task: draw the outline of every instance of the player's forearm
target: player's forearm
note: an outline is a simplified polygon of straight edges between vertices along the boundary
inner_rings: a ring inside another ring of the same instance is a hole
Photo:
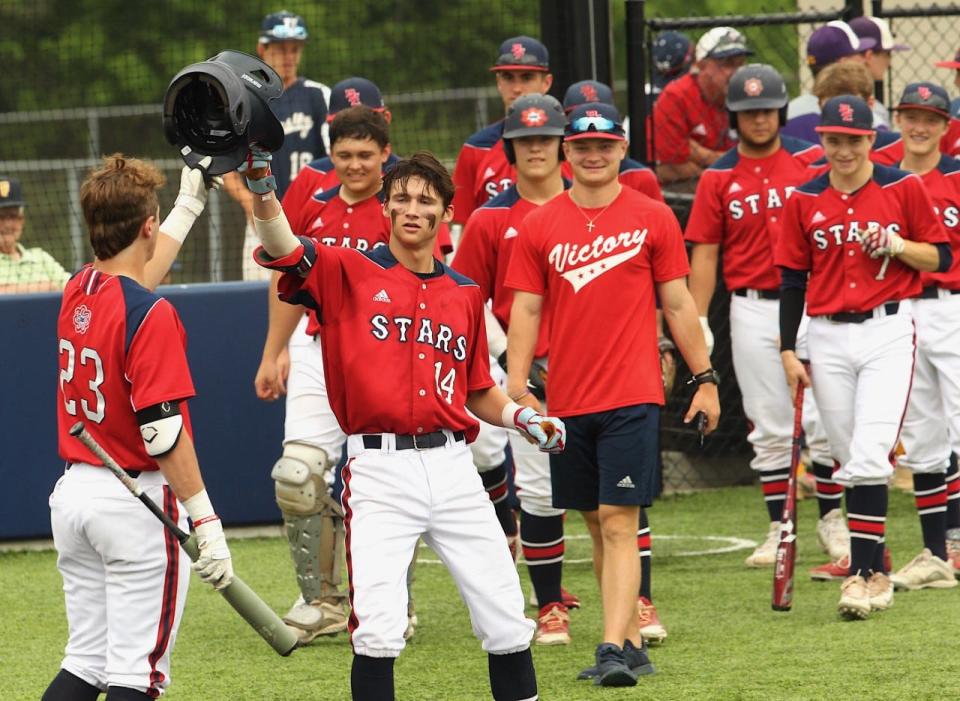
[[[919,271],[932,272],[937,271],[940,263],[940,256],[936,247],[933,244],[904,240],[904,251],[897,257],[901,262],[906,265]]]
[[[696,305],[699,316],[707,316],[711,300],[715,291],[716,284],[719,246],[715,244],[694,244],[691,259],[691,270],[688,282],[688,287]]]
[[[509,397],[497,386],[493,386],[486,389],[469,392],[465,406],[476,416],[483,421],[495,426],[504,425],[502,421],[503,410],[508,404],[512,403]],[[508,428],[513,426],[512,420]]]
[[[526,392],[527,381],[538,337],[541,315],[542,296],[517,291],[514,298],[507,337],[507,366],[508,370],[507,393],[510,397],[517,398]]]
[[[711,367],[708,353],[695,303],[682,280],[675,280],[663,284],[659,287],[664,317],[676,346],[693,374],[698,374]]]
[[[271,277],[268,295],[268,329],[263,352],[264,359],[276,360],[281,351],[286,347],[304,312],[303,306],[283,303],[278,297],[278,281],[281,274],[274,272]]]
[[[156,458],[161,471],[177,498],[183,502],[203,490],[204,486],[194,445],[186,430],[182,430],[174,448],[167,453]]]
[[[234,199],[243,208],[245,216],[249,221],[252,218],[253,210],[253,195],[247,188],[243,180],[243,177],[233,171],[224,175],[224,189],[230,197]]]
[[[275,259],[284,258],[296,250],[301,244],[293,233],[275,193],[271,192],[261,195],[256,195],[253,199],[253,210],[255,230],[267,254]]]
[[[144,286],[149,290],[153,291],[160,285],[168,273],[183,244],[173,237],[161,232],[157,239],[156,249],[150,261],[146,264]]]
[[[498,320],[489,306],[485,305],[484,309],[485,323],[487,335],[488,349],[491,355],[495,358],[499,358],[503,352],[507,350],[507,336]]]

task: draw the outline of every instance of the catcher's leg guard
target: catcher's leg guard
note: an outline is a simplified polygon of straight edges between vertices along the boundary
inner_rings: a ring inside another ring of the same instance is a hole
[[[341,563],[344,547],[344,527],[342,509],[329,494],[329,486],[333,480],[332,465],[323,449],[301,443],[288,443],[271,473],[275,483],[277,502],[282,512],[301,596],[284,618],[286,623],[296,628],[302,644],[320,635],[334,634],[347,628],[346,594],[339,589],[341,582]]]

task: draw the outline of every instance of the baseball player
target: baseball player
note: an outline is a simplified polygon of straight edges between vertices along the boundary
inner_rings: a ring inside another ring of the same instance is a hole
[[[493,699],[518,701],[539,698],[529,645],[534,625],[523,614],[523,598],[515,567],[467,447],[479,427],[466,408],[483,421],[517,428],[544,450],[563,450],[565,431],[563,423],[512,402],[490,379],[482,299],[477,285],[443,264],[433,256],[439,223],[452,217],[453,183],[443,166],[428,152],[401,161],[385,176],[383,213],[391,222],[390,244],[366,251],[322,245],[307,237],[295,237],[285,219],[269,178],[269,155],[254,153],[244,168],[255,197],[255,223],[264,246],[256,251],[260,263],[283,272],[280,289],[283,300],[307,304],[318,312],[331,405],[349,439],[342,503],[346,519],[352,613],[350,627],[354,656],[351,684],[354,700],[393,700],[393,663],[404,647],[406,570],[418,537],[422,537],[447,565],[469,609],[473,627],[488,654]]]
[[[454,203],[454,222],[463,225],[475,209],[513,184],[515,175],[502,149],[503,122],[500,120],[472,134],[463,145],[457,157],[453,177],[456,188]],[[552,76],[549,71],[549,54],[547,48],[536,39],[526,36],[517,36],[505,40],[500,46],[497,59],[490,70],[495,73],[497,89],[502,99],[505,111],[520,96],[531,93],[547,94],[552,84]]]
[[[937,67],[950,69],[954,71],[954,86],[960,89],[960,50],[958,50],[951,59],[935,62],[935,66]],[[960,117],[960,97],[952,99],[950,106],[952,119]]]
[[[782,229],[775,250],[775,261],[782,269],[780,315],[781,359],[792,392],[799,382],[812,387],[834,459],[840,464],[833,478],[844,486],[851,548],[849,576],[842,583],[838,610],[845,618],[862,619],[893,604],[893,587],[882,562],[887,504],[887,484],[912,381],[915,344],[911,300],[923,291],[919,270],[946,272],[953,256],[930,199],[918,176],[871,162],[868,155],[875,137],[872,112],[866,102],[854,96],[839,96],[825,103],[819,128],[829,171],[797,188],[787,202]],[[811,371],[808,375],[796,352],[797,333],[806,301],[809,316],[808,337]]]
[[[273,170],[281,197],[302,168],[317,158],[327,155],[328,146],[326,117],[330,90],[326,85],[298,76],[298,69],[304,47],[309,35],[303,18],[291,12],[284,10],[266,15],[262,21],[256,53],[279,74],[284,87],[282,95],[271,102],[270,107],[282,123],[285,137],[282,148],[275,153]],[[269,279],[269,272],[252,263],[252,253],[257,241],[252,225],[252,199],[241,179],[232,173],[225,176],[225,189],[243,208],[246,218],[242,270],[244,279]]]
[[[921,553],[891,577],[896,588],[951,588],[956,586],[955,570],[946,546],[946,533],[948,525],[946,472],[950,463],[951,439],[955,448],[960,442],[960,332],[957,321],[960,310],[960,268],[955,263],[947,273],[921,273],[922,293],[912,304],[917,343],[916,360],[908,410],[904,420],[901,437],[904,454],[898,457],[898,465],[912,470],[915,500],[920,520],[924,548]],[[949,95],[938,85],[926,81],[907,85],[895,110],[895,120],[903,138],[904,158],[899,167],[920,176],[948,233],[955,261],[960,256],[960,162],[942,154],[938,146],[950,119]],[[952,527],[960,526],[954,515]]]
[[[198,538],[200,557],[193,566],[203,580],[220,589],[233,579],[231,558],[222,527],[205,489],[194,449],[186,400],[195,395],[186,358],[184,330],[172,305],[148,289],[147,264],[157,246],[160,228],[175,230],[184,216],[182,194],[172,214],[160,226],[157,193],[165,179],[152,164],[114,154],[86,178],[80,189],[80,202],[95,257],[93,264],[84,266],[65,286],[57,324],[59,361],[58,414],[59,452],[67,467],[50,495],[51,524],[65,596],[69,638],[61,668],[43,695],[43,701],[92,701],[105,691],[110,701],[132,701],[159,697],[170,682],[170,658],[190,581],[177,540],[68,430],[81,419],[89,431],[183,530],[191,518]],[[181,183],[193,187],[195,205],[202,209],[206,194],[201,171],[185,168]]]
[[[502,285],[519,228],[525,215],[563,192],[565,185],[561,172],[561,144],[566,120],[563,109],[555,98],[534,93],[518,98],[509,108],[503,124],[503,142],[508,162],[516,168],[517,182],[475,211],[468,220],[452,266],[478,284],[482,299],[491,301],[493,319],[487,321],[488,346],[492,357],[506,361],[506,335],[513,292]],[[539,609],[538,626],[533,640],[539,645],[570,644],[568,607],[563,602],[561,580],[564,549],[563,510],[552,507],[548,456],[534,450],[518,435],[510,433],[510,443],[515,469],[514,478],[521,504],[520,521],[520,541]],[[547,335],[544,331],[535,354],[537,368],[546,368]],[[533,382],[541,389],[544,381],[535,375]],[[548,329],[549,319],[545,315],[541,323]],[[488,473],[480,472],[486,486]],[[492,365],[503,372],[495,359]]]
[[[573,166],[574,180],[571,189],[528,214],[520,226],[504,284],[515,290],[508,333],[508,395],[522,402],[533,403],[525,388],[539,338],[542,317],[549,315],[550,366],[546,389],[553,412],[564,417],[572,436],[562,459],[550,458],[553,507],[581,510],[591,533],[603,606],[604,625],[603,640],[596,648],[596,668],[583,672],[605,687],[635,685],[638,674],[653,672],[638,631],[637,598],[640,576],[636,537],[640,506],[651,504],[657,488],[659,409],[664,399],[657,342],[655,294],[660,299],[673,336],[692,371],[697,389],[685,420],[704,410],[711,432],[720,418],[717,391],[693,301],[683,280],[689,269],[682,235],[670,208],[618,183],[619,164],[626,152],[626,138],[615,106],[588,102],[570,113],[563,153]]]
[[[820,146],[779,134],[788,98],[784,79],[773,67],[763,64],[750,64],[739,69],[729,82],[726,104],[739,137],[738,145],[706,170],[699,181],[686,231],[687,240],[693,243],[689,287],[697,305],[708,348],[712,353],[714,338],[706,315],[715,290],[718,261],[722,248],[724,284],[730,292],[730,327],[733,363],[750,431],[748,437],[755,454],[750,466],[758,472],[769,519],[767,538],[745,559],[747,567],[771,567],[775,563],[780,523],[786,496],[790,470],[793,423],[792,402],[783,381],[779,350],[779,323],[780,273],[773,261],[774,247],[782,226],[784,206],[794,188],[810,178],[809,164],[823,154]],[[834,562],[849,553],[849,539],[840,504],[843,487],[832,480],[833,462],[825,435],[818,424],[813,398],[807,395],[803,415],[807,444],[813,463],[820,516],[817,526],[818,541]],[[800,337],[801,353],[806,357],[805,322]]]

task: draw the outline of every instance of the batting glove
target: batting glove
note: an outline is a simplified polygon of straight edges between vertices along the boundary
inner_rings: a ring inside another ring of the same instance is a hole
[[[234,576],[231,557],[219,518],[214,512],[206,490],[202,491],[184,501],[183,504],[193,523],[199,550],[199,558],[191,565],[203,582],[211,584],[215,589],[220,590],[228,586],[232,581]]]
[[[904,239],[892,230],[875,224],[870,224],[866,233],[860,235],[862,249],[873,259],[885,256],[895,257],[903,253],[905,245]]]
[[[251,143],[247,158],[236,170],[245,176],[248,188],[254,193],[263,195],[277,190],[275,178],[270,171],[271,153],[263,149],[257,143]]]
[[[514,413],[513,421],[516,428],[532,443],[536,444],[541,452],[557,453],[562,452],[565,446],[565,425],[559,418],[543,416],[530,407],[523,407]]]
[[[207,177],[206,170],[212,162],[212,157],[207,156],[199,162],[198,166],[194,168],[184,166],[181,172],[180,189],[173,208],[161,225],[161,231],[181,243],[184,241],[196,219],[204,210],[209,189],[219,189],[222,185],[223,181],[221,177]]]
[[[714,348],[714,336],[709,325],[708,317],[704,316],[700,316],[699,319],[708,352],[708,356],[711,355]]]

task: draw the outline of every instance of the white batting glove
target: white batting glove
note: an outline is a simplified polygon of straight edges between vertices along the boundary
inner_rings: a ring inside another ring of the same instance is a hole
[[[198,167],[192,168],[184,166],[181,172],[180,189],[172,210],[165,219],[160,228],[162,232],[182,243],[185,239],[195,221],[203,211],[206,204],[209,189],[219,189],[224,182],[220,176],[205,178],[205,173],[212,161],[212,157],[208,156],[199,162]]]
[[[562,452],[565,446],[565,426],[559,418],[544,416],[536,412],[532,407],[518,407],[513,413],[512,421],[515,428],[530,442],[537,445],[540,451],[554,453]]]
[[[225,537],[220,519],[214,512],[206,490],[202,491],[182,503],[193,522],[199,550],[199,558],[191,565],[203,582],[211,584],[215,589],[220,590],[228,586],[234,578],[231,555]]]
[[[708,317],[704,316],[700,316],[699,319],[702,330],[708,353],[708,356],[711,355],[714,348],[714,336],[710,328]]]
[[[884,256],[895,257],[903,253],[905,246],[903,238],[888,228],[881,227],[875,224],[871,224],[866,232],[860,234],[861,247],[871,258],[875,259]]]

